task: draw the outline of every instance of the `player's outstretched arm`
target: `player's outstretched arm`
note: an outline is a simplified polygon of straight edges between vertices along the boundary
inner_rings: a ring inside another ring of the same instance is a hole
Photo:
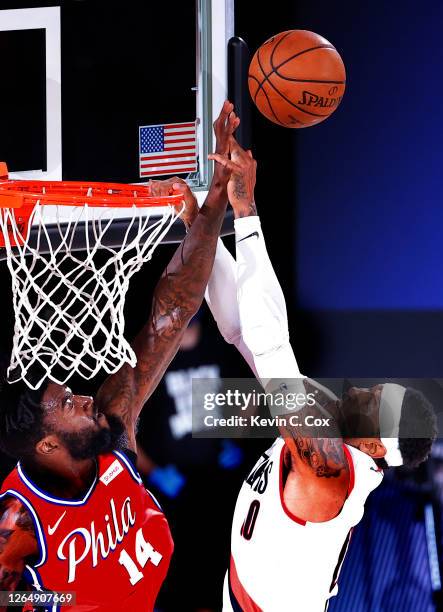
[[[221,334],[226,342],[235,346],[247,363],[256,377],[258,377],[255,367],[253,355],[244,341],[242,336],[237,297],[237,269],[235,260],[220,238],[218,242],[214,263],[212,271],[205,294],[206,301]]]
[[[220,332],[227,343],[234,344],[257,377],[252,354],[242,339],[240,324],[240,319],[237,298],[236,261],[225,246],[221,238],[218,238],[216,251],[210,278],[205,293],[205,298]],[[169,195],[179,190],[183,193],[185,208],[181,215],[181,219],[188,230],[198,215],[198,203],[194,194],[184,180],[177,176],[161,181],[152,180],[149,184],[154,195],[162,196]]]
[[[28,512],[21,502],[13,497],[3,499],[0,503],[0,591],[4,591],[13,592],[19,582],[25,567],[26,559],[38,553],[38,546],[35,535],[33,524]],[[6,611],[7,607],[0,607],[0,612]]]
[[[257,377],[252,354],[242,338],[237,297],[236,262],[219,237],[217,244],[216,252],[210,277],[205,293],[205,298],[220,332],[227,343],[234,344]],[[183,193],[186,209],[181,213],[181,218],[188,230],[198,216],[198,206],[197,199],[184,180],[178,177],[173,177],[163,181],[151,181],[150,184],[153,194],[160,196],[170,195],[178,189]],[[229,141],[226,141],[225,150],[217,154],[224,156],[229,155]],[[251,164],[255,164],[255,160],[249,160]]]
[[[100,411],[118,417],[122,420],[127,432],[131,448],[135,449],[135,439],[134,426],[142,407],[158,384],[166,369],[179,347],[182,336],[190,320],[201,305],[213,263],[218,238],[227,205],[227,185],[229,178],[229,171],[216,162],[213,177],[207,197],[185,238],[178,248],[162,275],[155,289],[151,310],[147,322],[132,344],[137,357],[137,364],[135,368],[125,365],[115,374],[107,379],[97,395]],[[224,149],[228,138],[238,126],[239,120],[234,113],[232,104],[226,101],[220,115],[214,124],[217,145],[216,150]]]
[[[273,392],[272,384],[302,378],[289,339],[285,299],[268,254],[254,200],[255,167],[251,165],[252,153],[244,151],[231,137],[230,157],[212,156],[232,171],[228,187],[229,199],[235,215],[237,297],[242,338],[253,357],[258,377],[267,391]],[[298,425],[293,427],[287,421],[287,427],[282,427],[281,431],[296,463],[300,468],[310,471],[320,478],[338,476],[347,469],[342,440],[338,432],[337,437],[321,438],[313,436],[313,429]],[[325,415],[311,406],[300,410],[298,423],[302,424],[307,414],[320,418]]]
[[[243,346],[253,364],[253,369],[257,377],[265,387],[271,377],[282,377],[295,378],[301,376],[289,339],[288,326],[285,299],[269,258],[264,241],[259,217],[256,210],[254,193],[256,177],[256,163],[250,151],[244,151],[231,136],[230,141],[230,157],[217,154],[211,157],[227,167],[231,173],[228,189],[229,200],[233,208],[235,217],[236,253],[236,270],[230,273],[235,276],[236,287],[235,296]],[[230,274],[226,258],[220,258],[218,270],[214,268],[210,281],[210,306],[216,320],[220,319],[223,311],[222,288],[223,276]],[[254,249],[248,266],[244,256],[252,245]]]

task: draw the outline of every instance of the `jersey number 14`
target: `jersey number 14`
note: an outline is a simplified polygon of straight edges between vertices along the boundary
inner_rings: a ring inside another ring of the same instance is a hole
[[[135,549],[136,560],[140,568],[144,568],[149,559],[157,567],[162,559],[162,555],[154,549],[152,545],[144,539],[142,528],[139,528],[136,534]],[[127,552],[126,550],[122,550],[119,558],[119,562],[128,572],[131,585],[134,585],[144,577],[144,574],[140,571],[135,562]]]

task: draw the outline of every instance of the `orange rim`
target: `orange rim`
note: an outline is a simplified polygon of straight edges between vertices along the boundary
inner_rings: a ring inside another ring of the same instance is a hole
[[[135,206],[140,207],[155,207],[180,204],[183,199],[183,194],[171,194],[164,196],[152,196],[149,185],[135,185],[116,183],[72,181],[45,181],[7,180],[0,182],[0,208],[17,208],[33,206],[38,202],[43,205],[56,205],[71,206],[88,205],[94,207],[102,207],[123,208]]]

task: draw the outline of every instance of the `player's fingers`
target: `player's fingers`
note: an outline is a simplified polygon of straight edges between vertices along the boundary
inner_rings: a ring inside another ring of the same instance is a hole
[[[169,182],[176,183],[181,183],[187,185],[186,181],[180,177],[176,176],[174,176],[169,179]]]
[[[228,164],[231,163],[229,159],[224,155],[218,154],[219,153],[208,154],[208,160],[216,161],[217,162],[226,167],[228,167]]]
[[[235,112],[233,110],[229,115],[227,121],[227,125],[230,125],[235,121],[237,117]]]
[[[213,126],[215,131],[220,125],[224,126],[230,114],[233,110],[234,107],[233,104],[227,100],[226,99],[221,110],[219,116],[214,122]]]
[[[235,115],[235,113],[231,113],[231,114],[229,118],[229,134],[232,135],[233,133],[238,127],[240,123],[240,118]]]
[[[150,190],[152,195],[155,196],[167,195],[167,191],[165,194],[164,187],[161,183],[160,181],[156,181],[150,180],[149,183]]]
[[[233,172],[241,172],[242,170],[241,166],[224,156],[216,153],[208,155],[208,159],[215,161],[219,163],[226,168]]]
[[[238,119],[234,111],[232,111],[227,118],[225,123],[220,126],[219,127],[220,132],[220,136],[226,138],[230,136],[233,132]]]
[[[220,116],[226,115],[226,116],[230,114],[233,111],[234,107],[233,103],[228,100],[225,100],[223,104]]]
[[[176,195],[181,194],[183,197],[184,202],[185,200],[186,205],[192,208],[195,202],[196,202],[194,194],[189,186],[186,182],[174,182],[171,187],[171,195]]]

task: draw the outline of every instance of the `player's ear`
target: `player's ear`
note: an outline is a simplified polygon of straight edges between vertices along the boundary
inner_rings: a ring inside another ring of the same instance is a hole
[[[52,435],[47,435],[38,442],[35,447],[36,453],[38,454],[47,456],[52,454],[61,447],[56,436]]]
[[[360,442],[358,446],[359,450],[370,456],[375,459],[384,457],[386,453],[386,449],[385,447],[379,438],[363,438]]]

